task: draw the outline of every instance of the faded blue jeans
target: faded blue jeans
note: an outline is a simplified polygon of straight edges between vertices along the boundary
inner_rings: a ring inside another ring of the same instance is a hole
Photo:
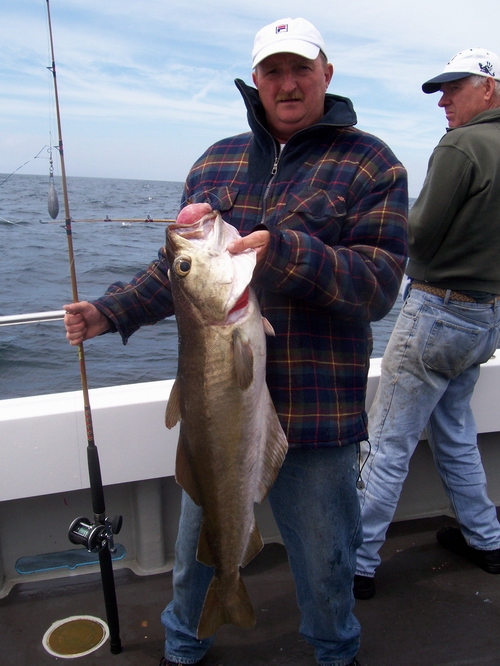
[[[346,666],[354,659],[359,647],[360,626],[352,611],[354,603],[352,591],[356,549],[361,541],[360,515],[356,487],[358,468],[358,446],[350,445],[345,447],[310,450],[290,449],[269,496],[272,510],[284,542],[295,581],[298,603],[301,613],[300,634],[315,647],[317,661],[322,666]],[[201,511],[183,491],[181,514],[173,575],[173,599],[161,615],[166,631],[165,654],[168,659],[183,664],[193,664],[201,660],[215,638],[196,640],[196,630],[205,596],[212,574],[212,569],[196,561],[196,551],[200,527]]]
[[[364,442],[361,450],[368,455],[362,474],[365,486],[359,493],[362,513],[363,543],[357,553],[357,574],[373,577],[380,560],[379,550],[385,540],[386,532],[393,517],[408,470],[410,460],[424,428],[444,487],[466,540],[473,547],[486,550],[500,548],[500,528],[495,507],[487,495],[486,479],[477,443],[477,431],[470,403],[480,370],[480,364],[486,362],[496,350],[499,338],[500,304],[481,304],[447,300],[416,289],[411,289],[400,313],[383,358],[379,386],[369,414],[369,437],[371,448]]]

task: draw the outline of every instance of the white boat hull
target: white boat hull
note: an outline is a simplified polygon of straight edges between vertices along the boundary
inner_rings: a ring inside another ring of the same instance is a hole
[[[0,597],[6,595],[15,583],[27,578],[16,571],[15,564],[19,558],[69,549],[68,527],[75,518],[82,515],[92,518],[87,461],[87,446],[82,397],[80,391],[0,401]],[[149,574],[170,569],[172,565],[180,503],[180,490],[173,478],[178,431],[164,428],[164,413],[173,380],[162,381],[90,390],[95,441],[99,455],[108,515],[122,514],[125,520],[117,540],[126,547],[126,556],[114,566],[125,566],[140,574]],[[479,434],[480,447],[488,479],[489,496],[500,506],[500,377],[500,349],[498,355],[483,366],[473,399],[473,407]],[[424,440],[417,446],[394,520],[405,520],[453,513],[436,471],[429,448]],[[255,508],[260,530],[266,542],[281,540],[267,501]],[[372,359],[368,386],[367,405],[371,403],[379,380],[380,359]],[[86,573],[92,568],[87,566],[73,571],[66,569],[30,574],[37,579]]]

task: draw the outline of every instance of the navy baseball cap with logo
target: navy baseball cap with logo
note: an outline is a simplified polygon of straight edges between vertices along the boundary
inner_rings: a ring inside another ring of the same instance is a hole
[[[423,93],[433,93],[439,91],[442,83],[456,80],[467,77],[471,75],[475,75],[494,78],[500,82],[500,59],[498,55],[493,52],[480,48],[474,48],[457,53],[447,64],[442,73],[426,82],[422,86]]]

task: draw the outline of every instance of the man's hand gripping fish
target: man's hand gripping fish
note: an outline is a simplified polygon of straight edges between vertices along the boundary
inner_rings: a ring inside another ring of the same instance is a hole
[[[254,516],[254,502],[262,502],[274,482],[286,454],[288,445],[266,385],[266,334],[275,335],[271,325],[261,315],[256,297],[249,285],[256,262],[256,253],[252,249],[234,255],[227,250],[228,243],[240,237],[238,232],[207,204],[191,204],[182,209],[175,223],[168,228],[166,245],[170,266],[170,279],[179,335],[178,372],[166,410],[166,426],[171,429],[180,419],[180,431],[176,463],[176,480],[202,510],[202,522],[196,559],[214,570],[197,629],[198,638],[211,637],[224,622],[252,628],[257,620],[239,571],[264,547]]]

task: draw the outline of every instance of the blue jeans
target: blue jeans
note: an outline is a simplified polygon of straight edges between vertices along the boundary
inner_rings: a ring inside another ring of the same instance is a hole
[[[322,666],[345,666],[353,660],[359,648],[360,625],[352,612],[354,603],[352,588],[356,550],[361,541],[359,502],[355,485],[358,472],[357,446],[350,445],[345,447],[310,450],[290,449],[269,496],[271,507],[285,545],[294,578],[301,617],[300,634],[315,647],[317,661]],[[214,637],[202,640],[196,639],[196,629],[213,569],[196,561],[196,550],[200,527],[201,509],[183,492],[180,522],[173,576],[173,599],[161,615],[166,631],[165,655],[168,659],[184,664],[193,664],[201,660],[214,641]]]
[[[364,542],[357,552],[357,574],[372,577],[380,561],[379,550],[384,542],[387,529],[393,517],[408,470],[410,459],[425,428],[437,468],[465,539],[473,547],[486,550],[500,548],[500,529],[495,507],[487,495],[486,479],[477,443],[477,433],[470,402],[482,363],[486,362],[496,350],[499,337],[500,303],[482,304],[448,300],[412,288],[400,313],[382,361],[380,382],[369,415],[369,436],[371,448],[364,442],[361,449],[368,454],[363,472],[364,488],[360,493]]]

